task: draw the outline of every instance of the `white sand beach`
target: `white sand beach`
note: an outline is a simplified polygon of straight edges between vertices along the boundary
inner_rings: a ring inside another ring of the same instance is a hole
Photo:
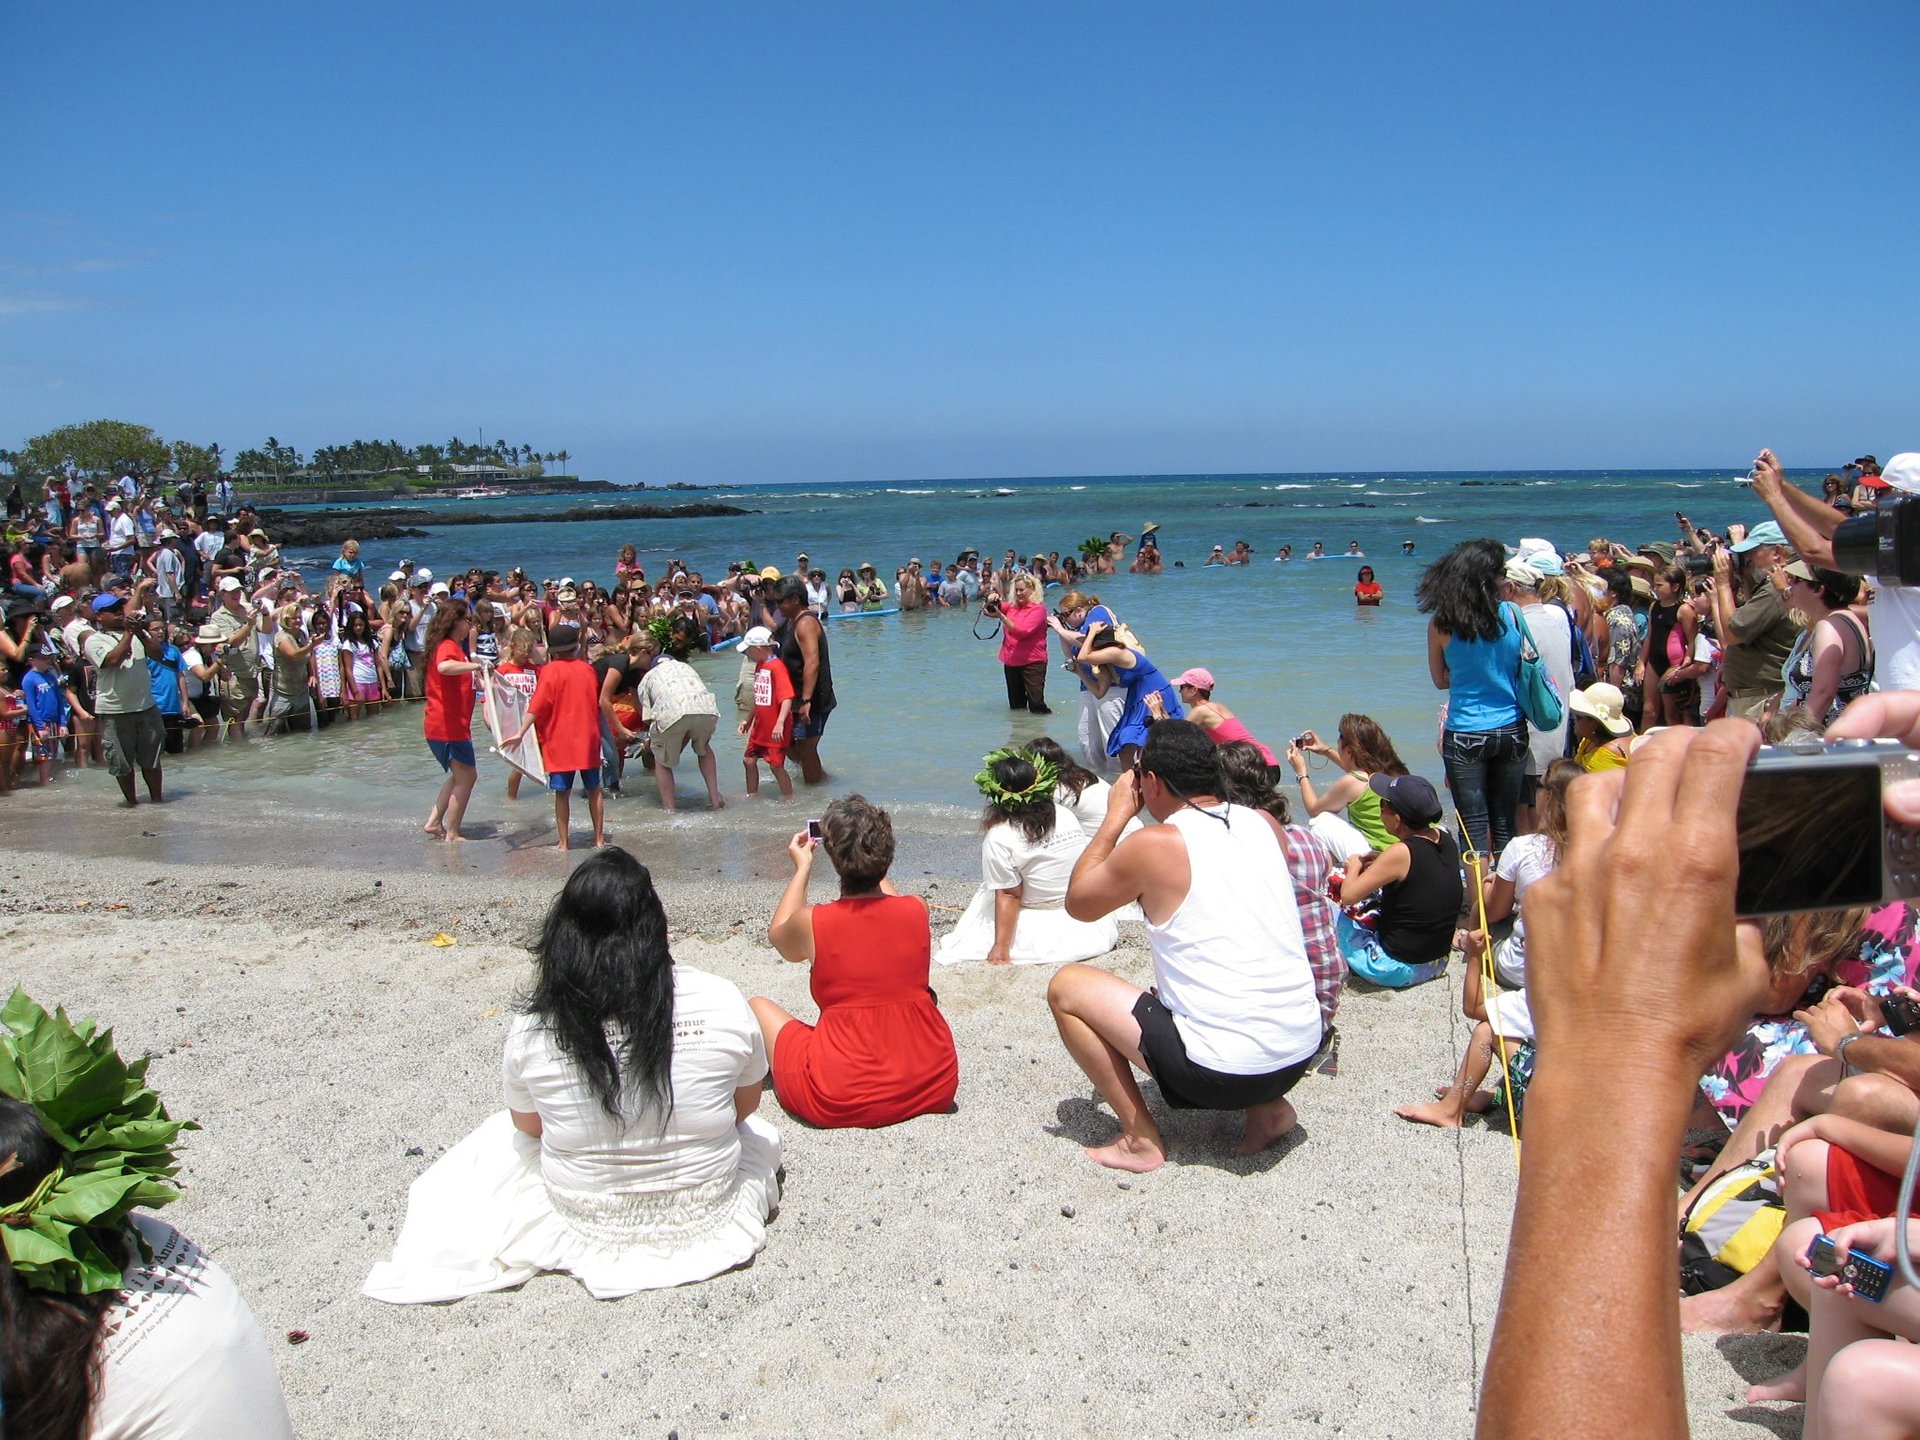
[[[184,1198],[166,1213],[231,1271],[269,1335],[299,1433],[310,1436],[1260,1436],[1466,1437],[1499,1291],[1515,1171],[1509,1138],[1478,1123],[1456,1137],[1397,1121],[1390,1109],[1449,1077],[1468,1030],[1457,1014],[1458,982],[1401,995],[1350,992],[1340,1010],[1340,1073],[1301,1082],[1296,1136],[1252,1161],[1230,1154],[1238,1117],[1177,1113],[1166,1124],[1174,1162],[1144,1178],[1101,1171],[1080,1154],[1113,1125],[1057,1042],[1044,1002],[1045,971],[960,967],[934,976],[962,1054],[959,1111],[878,1132],[815,1132],[763,1105],[785,1141],[787,1192],[764,1253],[751,1266],[697,1286],[598,1303],[564,1275],[446,1306],[391,1308],[359,1296],[368,1266],[388,1253],[413,1178],[499,1104],[498,1053],[527,966],[521,945],[565,873],[559,855],[531,856],[509,875],[427,874],[428,860],[362,872],[345,846],[289,851],[296,866],[99,859],[15,849],[0,860],[0,919],[17,979],[37,998],[113,1024],[124,1052],[153,1054],[151,1077],[173,1111],[206,1127],[184,1138]],[[804,969],[781,963],[763,939],[780,872],[720,881],[661,868],[676,956],[810,1015]],[[1741,1403],[1747,1381],[1783,1368],[1799,1340],[1688,1341],[1695,1435],[1795,1434],[1798,1423]],[[936,930],[951,922],[974,882],[901,866],[897,878],[936,902]],[[1136,981],[1148,973],[1142,933],[1133,927],[1114,963]]]

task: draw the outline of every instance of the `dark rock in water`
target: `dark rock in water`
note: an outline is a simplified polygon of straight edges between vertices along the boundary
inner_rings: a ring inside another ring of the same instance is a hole
[[[1372,502],[1360,501],[1343,501],[1339,508],[1377,508]]]
[[[346,539],[375,540],[424,538],[432,531],[455,526],[623,520],[681,519],[749,515],[757,512],[714,501],[672,506],[627,503],[578,508],[550,514],[533,513],[505,515],[477,512],[441,513],[409,508],[379,510],[356,508],[299,511],[261,510],[260,522],[279,546],[292,547],[337,545]]]

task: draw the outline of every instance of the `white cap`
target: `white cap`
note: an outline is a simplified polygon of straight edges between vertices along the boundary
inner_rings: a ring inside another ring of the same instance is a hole
[[[413,583],[418,584],[431,582],[434,578],[431,569],[422,567],[414,571],[412,578]]]
[[[59,595],[50,603],[50,610],[57,611],[70,607],[76,603],[71,595]]]
[[[429,589],[429,596],[432,597],[442,596],[450,594],[448,585],[444,582],[434,582]]]
[[[575,587],[576,582],[573,577],[562,577],[559,583],[562,588]]]
[[[1920,493],[1920,452],[1903,452],[1890,458],[1883,468],[1880,476],[1891,488],[1906,493]]]
[[[773,643],[772,633],[766,626],[754,626],[745,632],[742,641],[742,648],[772,647]]]
[[[243,588],[240,582],[233,576],[226,576],[221,579],[216,587],[219,592],[238,592]]]
[[[405,582],[408,578],[406,572],[400,570],[396,570],[387,577],[390,582]]]

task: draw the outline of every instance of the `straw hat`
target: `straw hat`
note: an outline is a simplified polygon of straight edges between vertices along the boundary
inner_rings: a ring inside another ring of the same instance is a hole
[[[1625,715],[1625,699],[1619,687],[1606,683],[1596,683],[1583,690],[1576,690],[1567,699],[1568,708],[1577,713],[1587,715],[1615,736],[1625,735],[1631,731],[1632,725]]]

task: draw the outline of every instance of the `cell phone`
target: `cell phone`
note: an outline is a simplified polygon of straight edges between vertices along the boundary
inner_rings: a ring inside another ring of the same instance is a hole
[[[809,819],[806,824],[806,832],[809,840],[817,843],[822,837],[822,831],[821,822],[816,819]]]
[[[1882,1016],[1887,1028],[1896,1036],[1903,1036],[1920,1028],[1920,1002],[1904,995],[1887,995],[1880,998],[1880,1005]]]
[[[1747,771],[1738,806],[1739,866],[1735,900],[1736,915],[1749,917],[1833,908],[1874,907],[1898,899],[1920,896],[1920,830],[1887,819],[1882,796],[1886,785],[1920,778],[1920,754],[1892,740],[1807,740],[1761,749]]]
[[[1838,1248],[1827,1234],[1820,1234],[1813,1239],[1807,1253],[1811,1273],[1817,1276],[1838,1276],[1853,1287],[1854,1293],[1861,1298],[1876,1303],[1883,1299],[1891,1282],[1892,1268],[1888,1263],[1858,1251],[1851,1251],[1845,1261],[1841,1261]]]

